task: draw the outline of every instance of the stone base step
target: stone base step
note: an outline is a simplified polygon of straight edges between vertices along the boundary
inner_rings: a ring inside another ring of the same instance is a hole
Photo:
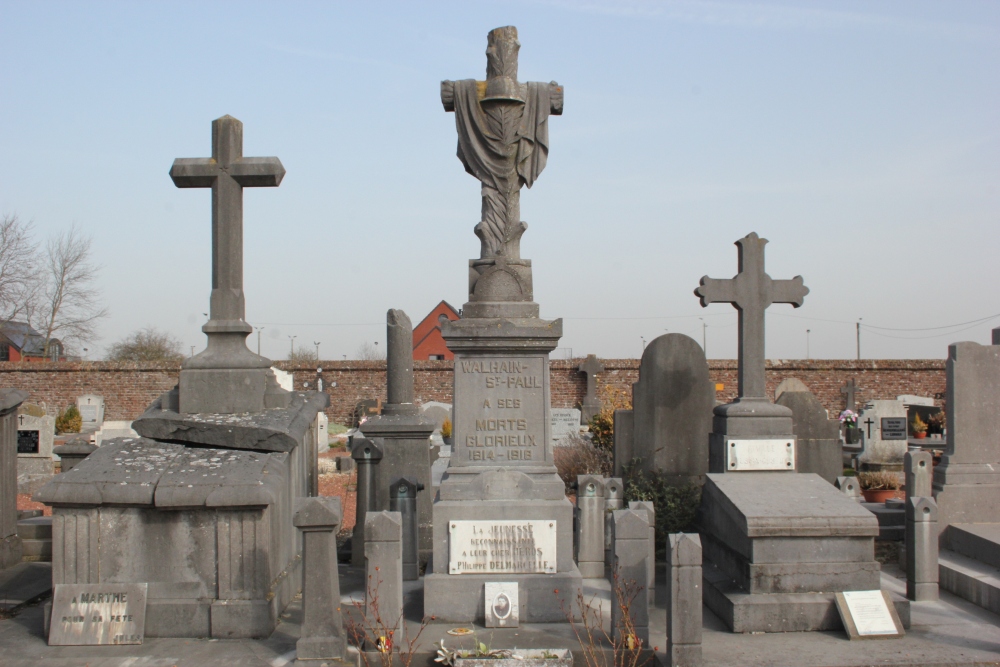
[[[993,613],[1000,614],[1000,569],[994,567],[950,550],[941,550],[939,554],[939,586]]]
[[[985,523],[981,524],[953,524],[948,529],[947,538],[948,548],[952,551],[981,562],[994,568],[1000,569],[1000,523]]]
[[[38,516],[29,518],[21,519],[17,522],[17,534],[24,540],[32,539],[37,540],[52,540],[52,517]]]
[[[22,541],[22,558],[26,560],[46,562],[51,562],[52,558],[52,540],[42,540],[26,539]]]
[[[743,591],[713,564],[707,560],[703,563],[704,603],[734,632],[742,633],[763,632],[800,632],[824,630],[843,630],[843,625],[836,607],[835,593],[755,594],[749,594]],[[904,628],[908,628],[910,623],[909,601],[893,593],[893,602]]]

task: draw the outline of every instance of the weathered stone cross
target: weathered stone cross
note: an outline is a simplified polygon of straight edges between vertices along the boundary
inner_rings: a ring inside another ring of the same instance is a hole
[[[740,398],[766,399],[765,364],[765,310],[773,303],[789,303],[796,307],[801,306],[809,289],[803,285],[803,277],[797,276],[790,280],[773,280],[764,270],[764,247],[767,242],[755,233],[749,235],[737,241],[739,273],[732,279],[714,279],[704,276],[695,292],[704,308],[711,303],[731,303],[738,311],[739,346],[738,375],[738,393]]]
[[[212,188],[212,288],[210,306],[210,320],[203,329],[210,338],[213,332],[252,332],[252,328],[245,321],[245,300],[243,290],[243,187],[277,187],[286,173],[278,157],[243,158],[243,123],[227,115],[212,122],[212,158],[178,158],[174,162],[169,174],[178,188]]]
[[[594,415],[600,411],[600,402],[596,394],[596,375],[606,370],[594,354],[590,354],[578,368],[578,372],[586,373],[587,379],[587,386],[586,395],[582,403],[581,420],[582,424],[587,424]]]
[[[855,382],[854,378],[851,378],[841,387],[840,392],[846,395],[846,410],[856,411],[856,393],[858,389]]]

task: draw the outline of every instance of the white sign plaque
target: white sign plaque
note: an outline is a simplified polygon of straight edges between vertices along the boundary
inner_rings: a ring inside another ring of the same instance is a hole
[[[729,439],[725,440],[726,460],[726,470],[731,471],[774,471],[778,470],[795,471],[795,437],[776,439]]]
[[[452,520],[449,526],[449,574],[528,573],[556,573],[556,520]]]
[[[847,591],[836,594],[838,610],[851,639],[870,639],[898,637],[903,636],[903,629],[887,594],[880,590],[868,590],[866,591]]]
[[[139,644],[143,642],[147,592],[148,583],[108,583],[104,584],[56,584],[54,592],[48,645],[84,645]]]
[[[485,591],[485,624],[486,628],[499,627],[519,627],[519,619],[518,582],[486,582],[484,587]]]

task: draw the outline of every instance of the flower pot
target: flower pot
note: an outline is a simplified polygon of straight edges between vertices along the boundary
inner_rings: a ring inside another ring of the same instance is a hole
[[[915,432],[913,436],[917,439],[922,439],[926,438],[927,434],[926,432]]]
[[[860,443],[860,429],[856,427],[849,426],[845,428],[844,435],[846,444],[853,445]]]
[[[888,489],[880,489],[876,490],[862,490],[862,494],[866,502],[873,503],[883,503],[888,500],[894,499],[898,497],[900,492],[898,490]]]

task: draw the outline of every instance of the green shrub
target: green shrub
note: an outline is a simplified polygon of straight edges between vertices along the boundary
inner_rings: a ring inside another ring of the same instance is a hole
[[[56,430],[60,433],[79,433],[82,427],[82,417],[76,405],[72,405],[56,418]]]
[[[661,473],[651,473],[641,469],[641,459],[635,459],[623,469],[624,496],[626,504],[631,501],[652,501],[655,510],[656,548],[658,552],[665,551],[667,535],[680,532],[690,532],[700,504],[701,487],[692,483],[679,486],[668,482],[667,477]]]
[[[589,423],[589,432],[592,434],[591,443],[597,448],[604,451],[613,451],[614,440],[613,423],[613,414],[606,411],[602,411],[592,417]]]

